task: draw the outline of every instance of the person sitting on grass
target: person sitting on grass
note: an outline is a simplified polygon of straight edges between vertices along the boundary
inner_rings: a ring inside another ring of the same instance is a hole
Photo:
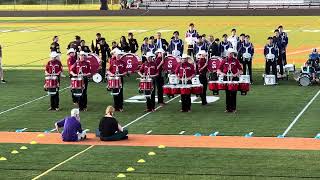
[[[75,109],[77,108],[71,110],[71,116],[65,118],[55,123],[55,127],[58,133],[59,133],[59,128],[63,128],[62,135],[62,140],[65,141],[78,141],[86,139],[86,132],[82,130],[82,129],[80,121],[79,109]]]
[[[127,130],[122,127],[121,126],[113,116],[114,114],[115,109],[111,106],[108,106],[105,112],[105,116],[101,119],[99,124],[99,128],[97,132],[97,136],[100,136],[100,140],[103,141],[116,141],[121,140],[128,139],[128,130]]]

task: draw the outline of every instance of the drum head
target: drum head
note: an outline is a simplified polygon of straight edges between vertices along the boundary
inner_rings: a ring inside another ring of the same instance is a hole
[[[173,72],[175,71],[177,66],[178,66],[178,59],[175,57],[171,55],[168,55],[168,56],[164,58],[164,62],[163,67],[164,71],[169,72]]]
[[[124,55],[120,58],[125,62],[126,62],[126,71],[129,73],[133,73],[137,71],[138,69],[140,59],[137,55],[130,53],[128,53]]]
[[[100,60],[99,56],[93,53],[89,53],[88,57],[87,55],[87,60],[89,61],[91,68],[91,74],[96,74],[100,68],[101,58]]]
[[[102,76],[98,73],[97,73],[92,76],[94,77],[92,77],[94,82],[96,83],[100,83],[102,80]]]
[[[299,79],[299,84],[302,86],[309,86],[311,82],[311,81],[308,75],[302,75]]]
[[[208,61],[208,65],[207,68],[209,72],[216,72],[219,65],[219,63],[221,59],[220,57],[215,56],[211,57]]]

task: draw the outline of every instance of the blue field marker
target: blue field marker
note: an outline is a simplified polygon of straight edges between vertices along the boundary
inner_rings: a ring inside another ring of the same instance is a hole
[[[244,134],[246,135],[244,136],[248,138],[253,136],[253,132],[249,132],[248,134]]]
[[[318,133],[315,137],[315,139],[320,139],[320,133]]]
[[[276,137],[278,138],[282,138],[286,137],[282,134],[281,134]]]
[[[215,132],[210,134],[209,136],[216,136],[220,133],[217,131]]]
[[[197,137],[201,136],[201,133],[195,133],[194,136],[198,136]]]
[[[22,132],[28,129],[29,128],[25,128],[21,129],[18,129],[14,132]]]

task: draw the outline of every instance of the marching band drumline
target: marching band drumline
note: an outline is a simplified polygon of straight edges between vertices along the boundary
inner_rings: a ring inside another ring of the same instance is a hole
[[[81,47],[84,43],[76,35],[76,41],[71,42],[68,47],[68,67],[70,73],[73,102],[79,105],[80,110],[86,111],[87,107],[87,99],[88,77],[95,75],[93,80],[98,79],[98,83],[106,77],[107,82],[107,86],[114,98],[114,106],[117,111],[123,111],[123,94],[124,76],[128,74],[137,72],[141,76],[139,84],[139,91],[143,93],[147,100],[147,111],[155,111],[155,91],[157,91],[158,98],[158,103],[164,106],[163,94],[172,97],[178,94],[181,95],[182,106],[180,111],[185,112],[191,111],[191,93],[201,97],[202,105],[207,105],[206,93],[207,88],[217,96],[221,90],[226,90],[226,112],[236,112],[236,95],[239,90],[242,95],[246,95],[250,88],[250,84],[252,81],[252,60],[254,53],[253,44],[249,41],[250,37],[249,35],[239,38],[236,36],[234,28],[230,38],[224,33],[222,42],[216,39],[210,44],[200,36],[194,27],[194,24],[191,23],[187,32],[186,31],[187,54],[183,54],[184,45],[182,40],[179,37],[179,32],[175,31],[169,44],[165,39],[161,38],[161,33],[157,33],[157,37],[145,38],[143,46],[141,46],[142,58],[142,65],[139,57],[133,53],[126,53],[115,47],[111,52],[109,47],[98,32],[95,46],[91,45],[95,53],[85,53]],[[268,38],[270,42],[265,47],[264,53],[266,58],[266,74],[275,71],[275,64],[278,52],[276,45]],[[56,88],[56,93],[58,97],[59,82],[53,87],[51,82],[58,80],[57,76],[48,76],[46,79],[45,88],[49,90]],[[101,60],[95,57],[97,53],[101,53],[103,68],[99,67]],[[105,71],[104,68],[109,57],[109,67]],[[92,73],[91,66],[96,65],[96,71]],[[102,69],[101,77],[97,72],[99,68]],[[57,37],[55,37],[53,45],[57,44]],[[87,60],[90,55],[94,57],[92,60]],[[138,48],[137,45],[134,47],[136,52]],[[53,109],[59,108],[52,105]],[[56,49],[52,45],[51,49]],[[241,75],[243,71],[246,75]],[[164,82],[166,78],[167,83]]]

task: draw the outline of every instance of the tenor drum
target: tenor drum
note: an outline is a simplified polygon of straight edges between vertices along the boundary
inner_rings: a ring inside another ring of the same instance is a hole
[[[172,74],[168,75],[169,77],[169,84],[175,85],[179,83],[179,81],[176,75]]]
[[[213,95],[218,95],[219,93],[218,85],[218,81],[210,81],[208,82],[209,90],[212,91],[213,91]]]
[[[180,88],[181,88],[180,85],[175,85],[177,86],[173,86],[171,90],[171,93],[174,94],[180,94],[181,93]]]
[[[196,75],[193,79],[192,77],[192,81],[191,79],[193,85],[197,85],[201,84],[199,79],[199,75]]]
[[[240,82],[239,85],[239,90],[241,93],[241,95],[247,95],[247,93],[250,89],[250,83],[242,82]]]
[[[191,86],[189,85],[182,85],[180,89],[181,93],[181,95],[190,95],[191,93]]]
[[[238,91],[239,85],[239,83],[238,82],[230,81],[232,82],[228,82],[227,85],[227,89],[230,91]]]
[[[227,84],[223,81],[219,81],[218,80],[217,85],[218,90],[226,90],[227,88]]]
[[[142,91],[152,90],[153,88],[153,86],[152,79],[141,79],[139,85],[139,89]]]
[[[203,85],[199,84],[195,85],[191,85],[191,93],[194,94],[199,95],[203,93]]]
[[[311,79],[310,75],[306,74],[301,74],[299,78],[299,85],[304,86],[309,86],[311,83]]]
[[[167,95],[173,95],[174,93],[173,94],[172,90],[174,86],[172,85],[164,85],[163,88],[163,93]]]
[[[58,81],[58,77],[56,76],[46,76],[45,79],[45,83],[44,87],[46,91],[47,90],[49,95],[55,95],[57,93],[59,85]]]

